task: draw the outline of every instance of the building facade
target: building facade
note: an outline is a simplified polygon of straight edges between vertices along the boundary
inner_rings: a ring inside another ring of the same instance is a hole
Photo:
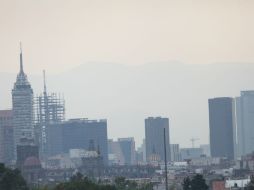
[[[209,99],[209,120],[210,138],[210,142],[211,156],[214,157],[226,157],[229,159],[234,159],[235,139],[235,128],[236,130],[235,121],[235,111],[234,100],[233,98],[225,97],[221,97],[223,98],[219,98]]]
[[[133,137],[129,137],[131,138],[118,138],[118,141],[114,141],[111,139],[108,140],[108,152],[113,156],[114,160],[112,163],[112,164],[121,165],[132,165],[136,164],[136,159],[135,146],[135,142]]]
[[[237,128],[237,156],[239,157],[252,153],[254,150],[254,145],[253,147],[254,139],[254,91],[242,91],[240,97],[236,98],[236,108]]]
[[[125,164],[128,165],[134,165],[135,163],[135,142],[133,137],[129,137],[131,138],[118,138],[118,141],[120,145],[121,149],[122,150],[125,161]]]
[[[77,119],[73,119],[62,123],[50,125],[47,131],[48,132],[47,137],[47,146],[48,154],[51,156],[64,153],[68,153],[72,149],[82,149],[89,150],[94,149],[99,152],[103,159],[104,164],[108,164],[108,156],[107,133],[107,120],[97,120]]]
[[[33,108],[33,91],[25,73],[24,72],[23,67],[22,50],[20,53],[20,71],[18,75],[17,76],[12,93],[13,116],[14,136],[14,153],[16,158],[16,148],[20,143],[20,139],[24,138],[33,139],[34,137],[34,127],[33,123],[34,119]]]
[[[14,160],[14,150],[13,131],[13,119],[12,110],[0,110],[0,163],[11,164],[11,161]]]
[[[170,143],[169,134],[169,120],[168,118],[154,117],[150,117],[146,119],[145,120],[145,131],[146,151],[146,160],[148,163],[154,160],[154,157],[156,157],[156,160],[160,161],[164,161],[164,130],[165,128],[166,136],[166,144],[167,160],[170,161],[170,152],[169,141]]]
[[[202,156],[203,152],[201,148],[182,148],[180,149],[181,161],[185,161],[193,159],[200,158]]]
[[[171,157],[171,161],[176,162],[177,162],[181,161],[180,150],[179,144],[170,144]]]

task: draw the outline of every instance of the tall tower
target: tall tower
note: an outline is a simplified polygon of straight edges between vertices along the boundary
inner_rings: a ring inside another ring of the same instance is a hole
[[[227,157],[227,158],[232,160],[234,159],[235,139],[235,118],[234,99],[229,97],[220,97],[222,98],[217,98],[209,99],[208,104],[209,102],[209,120],[210,136],[210,140],[211,156],[214,157]]]
[[[154,117],[149,117],[145,119],[145,132],[146,152],[146,159],[148,163],[151,162],[155,160],[160,161],[160,162],[165,160],[164,157],[164,130],[165,127],[166,137],[166,144],[167,160],[170,160],[170,146],[169,127],[169,120],[168,118]]]
[[[254,145],[253,147],[254,139],[254,91],[241,91],[241,96],[236,98],[236,107],[237,127],[237,133],[238,153],[238,157],[244,156],[244,155],[252,153],[254,150]]]
[[[33,112],[33,91],[25,73],[24,72],[23,65],[22,48],[20,44],[20,70],[17,76],[12,93],[13,116],[14,136],[14,153],[16,158],[16,153],[17,145],[21,144],[22,139],[27,139],[34,140]]]

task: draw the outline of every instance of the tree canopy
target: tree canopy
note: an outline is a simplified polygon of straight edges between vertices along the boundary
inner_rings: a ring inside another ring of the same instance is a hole
[[[191,179],[188,177],[187,177],[184,179],[182,184],[183,190],[208,190],[208,185],[207,185],[205,180],[202,175],[198,174],[196,175]]]
[[[16,169],[10,169],[5,167],[4,164],[0,164],[0,189],[3,190],[29,190],[28,186],[27,186],[26,182],[22,176],[21,175],[20,171]]]

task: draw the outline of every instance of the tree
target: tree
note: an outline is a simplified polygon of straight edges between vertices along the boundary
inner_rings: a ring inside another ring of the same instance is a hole
[[[246,187],[246,190],[254,190],[254,176],[251,176],[250,181]]]
[[[169,190],[176,190],[177,188],[175,183],[173,183],[169,188]]]
[[[56,186],[53,190],[115,190],[117,189],[113,186],[109,185],[105,185],[97,184],[93,182],[86,177],[79,173],[77,173],[77,174],[73,176],[69,182],[61,183]]]
[[[183,185],[183,190],[208,190],[208,186],[205,181],[205,180],[202,175],[198,174],[196,175],[191,179],[188,177],[187,177],[183,180],[182,187]]]
[[[185,177],[187,178],[184,178],[182,185],[183,186],[183,190],[191,190],[191,181],[189,177]]]
[[[208,189],[208,185],[206,184],[205,180],[202,175],[198,174],[196,175],[195,175],[193,179],[191,181],[191,189],[194,190],[206,190]]]
[[[0,189],[7,190],[29,190],[28,186],[27,186],[26,182],[22,176],[19,170],[15,169],[13,170],[5,167],[4,164],[0,164]]]
[[[120,190],[124,190],[126,185],[126,182],[125,177],[123,177],[119,176],[121,177],[116,177],[114,181],[117,189]]]

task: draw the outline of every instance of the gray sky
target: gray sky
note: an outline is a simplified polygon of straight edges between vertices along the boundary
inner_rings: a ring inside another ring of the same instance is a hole
[[[150,62],[176,60],[186,63],[240,62],[254,62],[254,30],[253,19],[254,1],[249,0],[165,0],[71,0],[0,0],[0,48],[1,54],[0,59],[1,71],[17,72],[18,54],[19,49],[18,42],[23,42],[26,71],[30,73],[40,73],[43,68],[52,73],[67,70],[83,63],[91,61],[104,62],[113,62],[134,65]]]

